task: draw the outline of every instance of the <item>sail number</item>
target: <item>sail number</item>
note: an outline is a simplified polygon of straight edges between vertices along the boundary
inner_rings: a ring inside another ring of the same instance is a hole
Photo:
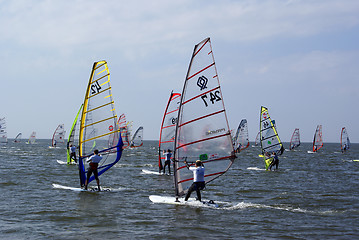
[[[98,82],[97,80],[95,83],[91,85],[91,94],[94,94],[99,93],[99,92],[101,88],[101,87]]]
[[[218,90],[213,93],[211,92],[210,91],[209,96],[208,98],[208,94],[202,95],[201,97],[206,107],[208,107],[208,103],[207,102],[208,100],[213,104],[218,101],[221,101],[222,100],[220,96],[220,91]]]

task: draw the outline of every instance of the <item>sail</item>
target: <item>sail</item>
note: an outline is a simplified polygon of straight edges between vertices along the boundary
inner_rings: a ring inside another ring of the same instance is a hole
[[[136,131],[131,141],[131,147],[139,147],[143,145],[143,128],[141,125]]]
[[[82,104],[75,118],[71,128],[67,143],[67,163],[70,164],[72,160],[71,161],[70,152],[70,146],[72,145],[78,148],[79,142],[79,127],[80,121],[78,121],[78,119],[83,107],[83,104]]]
[[[123,147],[124,149],[128,147],[130,144],[130,134],[128,130],[128,124],[126,120],[125,114],[121,114],[118,120],[118,124],[119,126],[122,139],[124,147],[123,145]]]
[[[296,128],[293,133],[290,141],[290,150],[291,150],[299,146],[300,144],[300,137],[299,128]]]
[[[247,125],[247,119],[242,119],[237,129],[234,139],[234,148],[236,151],[241,150],[248,148],[249,144],[248,123]]]
[[[64,124],[59,124],[57,128],[55,130],[53,134],[52,141],[52,146],[55,147],[57,143],[64,143],[65,141],[64,142],[64,137],[65,133]]]
[[[255,146],[258,146],[260,143],[260,132],[258,132],[256,137],[255,140]]]
[[[349,137],[347,131],[345,127],[343,127],[341,131],[341,151],[344,152],[350,148],[350,142]]]
[[[6,143],[8,142],[7,137],[6,125],[5,116],[4,118],[0,118],[0,143]]]
[[[322,132],[322,125],[317,125],[317,127],[314,135],[313,144],[313,152],[315,152],[319,150],[319,149],[323,147]]]
[[[36,131],[32,132],[27,143],[34,144],[36,141],[36,132],[34,132]]]
[[[207,38],[195,46],[192,56],[183,88],[176,126],[174,162],[174,174],[175,190],[176,198],[185,195],[193,181],[193,176],[192,171],[188,170],[184,163],[185,159],[189,164],[193,166],[196,160],[201,159],[205,166],[205,182],[208,183],[223,174],[229,169],[233,162],[235,157],[233,145],[222,96],[211,45],[210,39]]]
[[[14,140],[15,143],[17,143],[21,142],[22,133],[18,133]]]
[[[80,179],[81,185],[84,185],[86,178],[86,170],[88,165],[86,161],[89,156],[93,155],[94,146],[98,149],[103,158],[99,164],[98,169],[98,174],[99,176],[109,169],[120,160],[123,146],[122,140],[117,122],[117,117],[114,104],[110,82],[110,75],[107,62],[105,61],[94,62],[85,97],[81,114],[79,137],[79,163]],[[95,179],[93,175],[88,181],[88,183]]]
[[[271,156],[274,151],[277,155],[281,155],[283,153],[284,149],[283,145],[279,137],[275,126],[275,122],[271,120],[267,108],[262,106],[261,108],[260,119],[260,140],[263,157],[265,161],[265,166],[267,170],[272,160],[272,159],[268,157]]]
[[[173,91],[172,91],[166,107],[162,121],[160,132],[159,143],[159,171],[163,170],[162,160],[166,159],[165,158],[163,154],[163,150],[170,150],[174,153],[174,147],[175,134],[176,124],[177,120],[181,94],[179,93],[173,93]]]

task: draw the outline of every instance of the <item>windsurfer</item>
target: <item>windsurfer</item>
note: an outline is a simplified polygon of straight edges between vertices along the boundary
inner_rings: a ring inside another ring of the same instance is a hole
[[[271,172],[271,168],[275,165],[276,166],[276,170],[278,170],[279,160],[278,156],[277,156],[276,152],[273,152],[272,159],[273,157],[273,159],[270,165],[269,164],[269,169]]]
[[[196,191],[198,200],[201,201],[201,195],[200,190],[203,190],[205,186],[204,173],[205,175],[205,168],[201,160],[197,160],[195,164],[195,167],[190,167],[186,161],[184,163],[186,164],[187,168],[193,172],[193,183],[188,190],[188,191],[185,197],[185,201],[187,201],[193,191]]]
[[[90,156],[87,160],[88,163],[89,161],[89,166],[87,174],[87,177],[85,183],[84,189],[87,190],[88,180],[91,177],[92,173],[93,173],[97,183],[98,187],[98,191],[100,191],[100,185],[98,175],[98,170],[97,170],[99,162],[102,160],[102,156],[99,155],[99,152],[96,148],[94,151],[94,155]]]
[[[165,160],[164,164],[165,162],[163,169],[163,174],[165,174],[165,169],[168,164],[169,175],[171,175],[171,171],[170,166],[172,154],[170,149],[168,149],[167,152],[164,150],[163,151],[163,155],[165,155]]]
[[[71,144],[70,147],[70,159],[74,160],[77,164],[76,151],[76,147]]]

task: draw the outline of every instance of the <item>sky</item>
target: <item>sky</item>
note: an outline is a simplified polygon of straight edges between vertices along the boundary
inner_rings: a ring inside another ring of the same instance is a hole
[[[133,121],[133,128],[144,126],[144,140],[158,140],[162,117],[171,91],[181,92],[194,45],[210,36],[230,129],[236,129],[241,119],[248,119],[249,139],[253,142],[259,129],[260,106],[267,106],[271,119],[275,119],[279,135],[283,142],[288,142],[295,128],[299,128],[302,142],[311,142],[317,125],[323,125],[323,142],[340,142],[341,127],[346,127],[352,142],[359,142],[359,114],[357,110],[359,82],[359,0],[313,0],[309,1],[293,0],[229,1],[196,0],[171,1],[159,0],[105,1],[83,0],[66,1],[60,0],[18,0],[10,1],[0,0],[0,81],[1,85],[0,104],[0,117],[6,117],[8,137],[13,139],[20,131],[26,139],[35,130],[38,138],[50,139],[58,124],[64,123],[67,133],[83,100],[93,62],[104,60],[108,62],[117,115],[125,113],[127,120]]]

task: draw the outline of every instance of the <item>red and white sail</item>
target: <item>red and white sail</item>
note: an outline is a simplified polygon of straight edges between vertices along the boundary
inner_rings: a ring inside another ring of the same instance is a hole
[[[313,144],[313,152],[315,152],[319,150],[319,149],[323,147],[322,130],[322,125],[317,125],[317,127],[314,135]]]
[[[195,46],[194,49],[182,92],[177,124],[176,126],[174,171],[176,198],[184,195],[193,181],[193,173],[185,167],[184,160],[193,165],[198,158],[204,163],[205,169],[205,182],[208,183],[223,174],[229,169],[233,162],[235,157],[232,140],[228,123],[221,90],[211,45],[210,39],[207,38]]]
[[[159,144],[159,170],[161,171],[163,168],[163,164],[162,159],[164,162],[164,159],[163,150],[167,151],[168,150],[174,151],[175,133],[176,126],[180,101],[181,94],[179,93],[175,93],[171,92],[170,97],[167,104],[163,118],[160,131]]]
[[[290,150],[291,150],[299,146],[300,144],[300,137],[299,128],[296,128],[293,133],[290,141]]]

